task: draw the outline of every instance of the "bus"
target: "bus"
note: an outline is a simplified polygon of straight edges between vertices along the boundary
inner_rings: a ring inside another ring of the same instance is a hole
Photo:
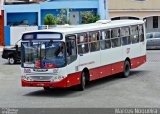
[[[127,78],[130,74],[130,70],[138,67],[146,62],[146,41],[145,26],[144,21],[140,20],[117,20],[113,21],[107,20],[100,20],[95,23],[80,25],[68,25],[58,26],[52,29],[49,29],[33,31],[23,33],[22,37],[21,48],[21,81],[23,87],[42,87],[46,90],[50,90],[52,88],[65,88],[75,86],[80,90],[84,90],[87,82],[108,76],[116,74],[120,74]]]

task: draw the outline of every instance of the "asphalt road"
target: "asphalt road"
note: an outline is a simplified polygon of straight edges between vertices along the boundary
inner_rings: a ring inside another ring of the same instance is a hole
[[[20,76],[21,76],[20,71],[20,65],[8,65],[4,59],[0,58],[0,107],[25,108],[51,108],[55,107],[60,108],[67,107],[65,108],[70,108],[74,107],[79,108],[106,108],[115,107],[113,108],[120,107],[134,107],[138,108],[147,107],[159,107],[160,105],[160,51],[155,50],[149,51],[147,53],[148,62],[142,66],[136,69],[132,70],[130,77],[126,78],[119,78],[117,75],[110,77],[105,78],[98,80],[92,82],[87,86],[85,91],[76,91],[72,89],[55,89],[51,92],[46,92],[41,88],[27,88],[21,87]]]

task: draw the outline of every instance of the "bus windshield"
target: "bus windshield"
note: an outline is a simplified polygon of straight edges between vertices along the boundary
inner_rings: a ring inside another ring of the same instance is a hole
[[[64,67],[66,64],[65,47],[64,42],[60,42],[46,41],[36,41],[34,42],[22,42],[22,67],[37,68],[57,68]]]

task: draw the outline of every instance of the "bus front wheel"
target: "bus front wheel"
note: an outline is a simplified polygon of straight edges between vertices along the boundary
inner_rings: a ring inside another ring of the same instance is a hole
[[[130,63],[127,59],[124,63],[124,66],[123,77],[126,78],[130,75]]]

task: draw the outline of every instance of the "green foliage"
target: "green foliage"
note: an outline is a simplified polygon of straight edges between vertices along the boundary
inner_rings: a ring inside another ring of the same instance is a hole
[[[68,23],[67,19],[67,15],[65,14],[67,14],[67,10],[65,9],[63,9],[59,12],[61,13],[57,15],[57,22],[59,25],[63,25]]]
[[[93,23],[99,20],[100,18],[100,16],[95,14],[94,12],[90,11],[84,11],[86,12],[81,12],[80,14],[82,17],[82,23],[84,24]]]
[[[47,14],[44,19],[44,24],[47,25],[55,25],[59,24],[60,25],[69,24],[69,20],[67,20],[67,10],[66,9],[62,9],[60,12],[60,14],[59,14],[55,17],[51,14]]]
[[[51,14],[47,14],[44,19],[44,25],[56,25],[57,24],[57,20],[56,17],[55,17]]]

